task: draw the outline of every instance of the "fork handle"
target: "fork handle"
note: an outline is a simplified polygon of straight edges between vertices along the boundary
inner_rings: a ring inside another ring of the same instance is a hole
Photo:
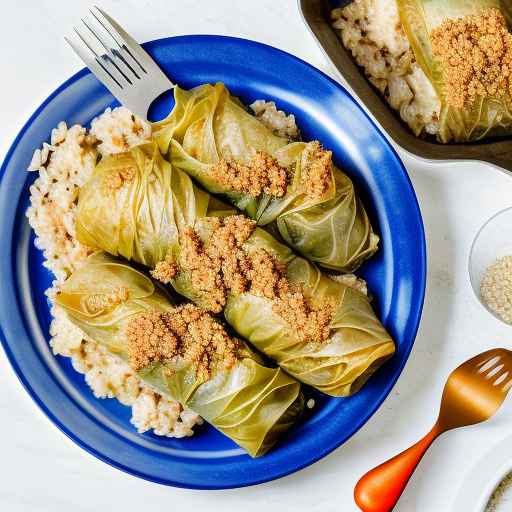
[[[354,492],[354,497],[357,504],[363,512],[388,512],[393,509],[405,488],[414,471],[428,448],[440,434],[441,430],[436,422],[432,430],[413,446],[366,473],[357,483]]]

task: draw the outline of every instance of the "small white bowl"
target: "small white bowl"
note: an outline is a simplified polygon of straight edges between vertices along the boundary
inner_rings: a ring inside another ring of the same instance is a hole
[[[501,482],[512,470],[512,437],[510,436],[499,442],[482,457],[472,468],[459,489],[451,510],[454,512],[485,512],[488,503],[496,488]],[[498,512],[503,509],[498,507]]]
[[[504,323],[481,299],[480,288],[481,281],[488,266],[495,262],[496,259],[512,254],[512,206],[497,213],[484,223],[477,233],[472,244],[469,257],[469,273],[471,285],[476,296],[484,308],[488,311],[496,318]]]

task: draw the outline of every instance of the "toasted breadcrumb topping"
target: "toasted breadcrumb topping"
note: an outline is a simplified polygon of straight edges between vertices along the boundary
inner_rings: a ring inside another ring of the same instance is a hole
[[[286,194],[287,182],[287,176],[286,169],[279,165],[278,161],[269,154],[258,150],[251,160],[249,165],[245,165],[240,162],[221,159],[212,169],[211,175],[215,179],[223,186],[228,187],[234,191],[247,193],[254,197],[258,197],[263,193],[280,198]]]
[[[157,263],[154,269],[150,272],[153,278],[158,280],[165,284],[169,284],[172,280],[177,274],[179,270],[179,268],[175,261],[171,259],[167,259]]]
[[[129,361],[133,369],[138,371],[149,367],[153,364],[177,361],[194,364],[196,371],[196,376],[201,379],[208,380],[218,368],[228,369],[233,367],[238,359],[240,344],[239,340],[230,337],[220,323],[208,313],[191,303],[176,307],[171,311],[153,311],[141,314],[129,323],[127,330]]]
[[[221,311],[226,302],[226,297],[229,289],[236,293],[242,293],[247,287],[246,275],[249,269],[246,254],[242,248],[243,243],[250,237],[255,227],[255,222],[242,216],[230,216],[223,218],[212,218],[208,220],[212,233],[209,243],[205,245],[195,231],[191,228],[187,228],[180,237],[181,254],[178,262],[181,269],[190,273],[193,287],[197,290],[204,299],[206,308],[217,313]]]
[[[433,30],[431,35],[433,54],[441,61],[443,68],[444,94],[448,104],[458,109],[473,103],[477,97],[501,97],[508,94],[512,96],[512,34],[508,31],[505,18],[498,8],[487,8],[478,15],[471,15],[458,19],[444,21],[440,26]]]
[[[318,141],[313,141],[307,145],[303,155],[303,171],[301,177],[301,181],[307,195],[313,199],[319,199],[328,191],[331,183],[332,175],[332,151],[328,151],[324,150]]]
[[[286,276],[286,265],[261,248],[248,253],[242,245],[251,236],[256,224],[242,216],[209,219],[212,232],[207,243],[203,242],[196,232],[191,228],[187,229],[181,237],[181,252],[178,264],[181,270],[190,273],[193,288],[199,292],[205,308],[216,313],[222,311],[229,293],[240,294],[246,292],[272,300],[274,312],[297,331],[300,341],[322,342],[329,338],[330,324],[334,310],[334,304],[313,304],[298,286],[292,286]]]
[[[134,180],[135,174],[135,169],[132,167],[125,167],[127,168],[116,169],[109,173],[104,177],[103,184],[106,192],[114,192],[122,187],[125,183],[129,183]]]
[[[129,299],[129,291],[126,287],[120,286],[106,293],[93,294],[88,296],[87,295],[86,304],[87,309],[92,313],[96,313],[106,308],[115,306]]]
[[[279,297],[273,307],[273,311],[277,314],[298,332],[300,341],[306,341],[320,343],[327,340],[330,334],[330,326],[334,310],[334,304],[326,302],[320,307],[314,307],[311,303],[304,295],[300,289],[289,292]]]
[[[138,316],[128,324],[126,333],[128,342],[129,365],[136,371],[149,367],[153,364],[172,359],[177,354],[178,340],[172,330],[168,328],[166,314],[158,311],[152,311]]]
[[[323,342],[329,338],[330,330],[330,324],[334,310],[334,304],[324,303],[319,307],[315,306],[305,296],[301,288],[291,285],[286,277],[286,266],[263,249],[259,249],[249,255],[251,270],[249,274],[250,286],[250,293],[275,301],[272,308],[275,313],[296,330],[300,341]]]
[[[265,250],[260,248],[249,255],[251,269],[248,275],[250,282],[250,292],[255,295],[265,297],[269,299],[274,299],[278,297],[284,297],[289,291],[290,287],[285,274],[286,270],[286,265],[280,262]]]

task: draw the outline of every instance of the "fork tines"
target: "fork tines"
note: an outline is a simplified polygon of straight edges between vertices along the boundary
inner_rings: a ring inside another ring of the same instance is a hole
[[[111,81],[121,89],[135,80],[140,80],[142,73],[148,73],[144,67],[144,62],[151,58],[142,50],[145,55],[136,55],[130,49],[129,44],[139,46],[117,23],[99,8],[95,7],[89,11],[92,17],[90,20],[82,18],[83,27],[74,27],[74,32],[82,44],[77,44],[73,38],[65,38],[74,50],[96,75],[101,76],[107,81]]]
[[[512,359],[509,351],[502,349],[493,349],[479,356],[476,365],[477,369],[477,373],[482,375],[485,380],[492,381],[492,385],[496,387],[500,387],[503,392],[506,392],[512,385]]]
[[[74,35],[65,38],[76,53],[96,76],[112,93],[122,103],[139,115],[145,116],[150,103],[161,93],[173,87],[172,83],[148,54],[115,20],[97,6],[90,10],[90,16],[82,19],[82,24],[74,29]]]

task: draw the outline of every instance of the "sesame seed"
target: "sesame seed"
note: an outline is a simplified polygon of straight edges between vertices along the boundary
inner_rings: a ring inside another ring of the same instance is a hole
[[[493,264],[488,267],[481,282],[480,289],[481,298],[488,308],[506,323],[512,324],[512,256],[506,256],[496,260]]]

